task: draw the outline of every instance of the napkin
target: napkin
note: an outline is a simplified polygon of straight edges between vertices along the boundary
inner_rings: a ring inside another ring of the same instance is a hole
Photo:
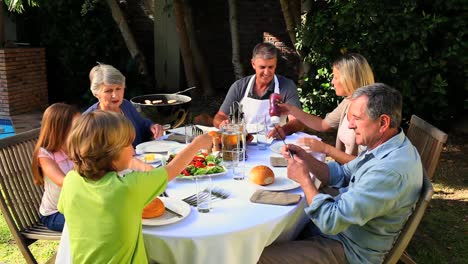
[[[271,166],[276,167],[287,167],[287,161],[284,157],[280,156],[270,156],[270,162]]]
[[[258,203],[266,204],[281,205],[289,205],[298,203],[301,199],[301,195],[297,194],[292,194],[284,192],[275,192],[264,190],[257,190],[252,196],[250,199],[251,202]]]

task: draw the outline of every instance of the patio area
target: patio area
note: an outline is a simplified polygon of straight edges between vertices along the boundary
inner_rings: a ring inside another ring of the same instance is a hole
[[[1,125],[0,132],[3,133],[3,137],[0,137],[1,138],[14,135],[23,132],[28,131],[32,129],[40,127],[43,113],[43,111],[36,110],[24,114],[20,114],[12,116],[0,116]]]

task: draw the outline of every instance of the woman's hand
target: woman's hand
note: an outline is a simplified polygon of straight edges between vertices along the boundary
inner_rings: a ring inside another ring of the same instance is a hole
[[[164,131],[163,126],[162,126],[159,124],[153,124],[150,128],[150,129],[153,134],[154,139],[158,139],[159,138],[163,135]]]
[[[285,114],[289,115],[290,114],[298,108],[290,104],[286,103],[280,103],[276,105],[280,110],[281,114]]]
[[[267,138],[281,139],[285,139],[287,133],[283,127],[278,125],[275,125],[276,128],[274,128],[267,133]]]

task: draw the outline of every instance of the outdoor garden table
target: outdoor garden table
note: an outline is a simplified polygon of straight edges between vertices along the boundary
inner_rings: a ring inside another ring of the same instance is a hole
[[[180,221],[171,224],[158,226],[149,226],[143,225],[143,235],[149,263],[201,263],[205,264],[214,263],[236,264],[241,263],[256,263],[265,247],[275,242],[291,240],[295,238],[309,220],[303,211],[306,204],[304,197],[296,205],[283,206],[252,203],[249,199],[255,191],[261,187],[252,183],[246,179],[242,181],[233,180],[231,173],[212,178],[214,185],[229,192],[230,196],[226,199],[213,201],[213,210],[208,213],[198,213],[195,207],[190,207],[190,213]],[[176,179],[169,183],[166,191],[170,198],[182,199],[196,192],[193,180],[184,180]],[[252,167],[260,164],[270,165],[269,159],[271,155],[280,155],[274,153],[269,149],[261,151],[254,145],[248,145],[248,158],[246,162],[246,175]],[[68,232],[64,230],[56,260],[56,263],[69,263]],[[275,173],[276,177],[286,177],[286,167],[279,168],[270,166]],[[304,195],[301,189],[286,186],[284,191]],[[288,137],[288,141],[291,142],[305,134],[297,133]],[[276,188],[284,188],[280,186]]]

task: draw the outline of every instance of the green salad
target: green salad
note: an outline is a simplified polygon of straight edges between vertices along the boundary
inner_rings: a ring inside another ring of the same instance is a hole
[[[192,160],[188,166],[177,176],[178,178],[185,177],[190,177],[198,175],[206,175],[224,172],[226,171],[224,167],[220,165],[222,159],[211,154],[203,153],[198,153]],[[175,154],[171,154],[169,157],[168,162],[170,162],[175,156]]]

